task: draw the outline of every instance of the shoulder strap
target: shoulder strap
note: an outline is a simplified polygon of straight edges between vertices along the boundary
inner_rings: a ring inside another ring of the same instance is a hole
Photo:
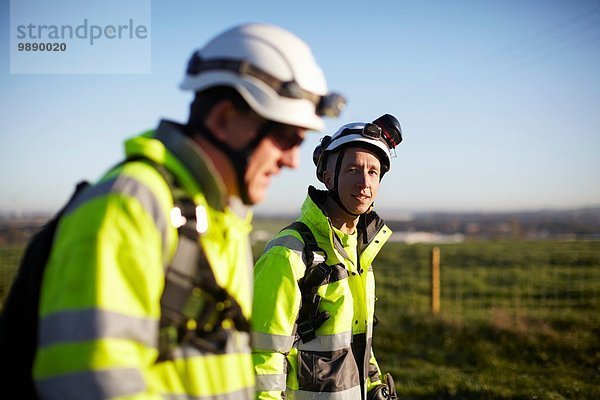
[[[145,162],[154,168],[162,177],[169,187],[173,199],[174,207],[178,209],[184,223],[178,227],[178,246],[174,255],[165,271],[165,285],[161,298],[161,315],[159,333],[159,360],[172,359],[175,347],[187,342],[207,352],[217,352],[223,348],[226,336],[222,326],[223,321],[230,319],[237,330],[249,332],[250,324],[243,314],[241,307],[234,297],[218,284],[212,267],[200,243],[201,234],[197,228],[197,221],[206,218],[206,209],[202,206],[197,206],[172,173],[165,166],[143,156],[137,156],[126,159],[112,168],[116,168],[125,163],[135,161]]]
[[[172,351],[181,344],[188,343],[207,352],[216,352],[222,349],[226,336],[222,326],[225,319],[230,319],[238,331],[250,332],[250,323],[245,317],[241,307],[235,298],[229,294],[227,290],[218,284],[212,267],[200,243],[201,232],[197,230],[198,220],[206,218],[206,209],[202,206],[197,206],[182,188],[172,174],[164,166],[151,163],[163,177],[169,186],[173,195],[174,207],[178,208],[184,222],[178,229],[178,246],[172,259],[165,272],[165,285],[161,299],[161,315],[159,335],[159,360],[169,359],[173,356]]]
[[[304,223],[300,221],[295,221],[283,229],[284,230],[288,229],[297,231],[300,235],[304,243],[303,254],[303,260],[308,268],[314,265],[316,260],[317,264],[326,261],[326,252],[318,246],[317,242],[314,235],[308,226]]]
[[[297,231],[300,235],[304,244],[303,251],[303,262],[304,260],[307,267],[312,265],[314,261],[314,251],[317,251],[319,249],[315,238],[311,230],[303,222],[299,221],[295,221],[285,228],[284,229],[288,229]]]
[[[326,264],[326,254],[318,245],[313,233],[307,225],[300,221],[296,221],[284,228],[285,229],[296,230],[301,236],[304,243],[303,252],[303,261],[305,262],[306,268],[304,277],[300,279],[298,283],[301,293],[301,305],[296,323],[296,335],[304,344],[316,338],[315,332],[331,315],[327,312],[320,312],[319,309],[321,298],[317,293],[318,288],[327,282],[333,270],[332,267]]]

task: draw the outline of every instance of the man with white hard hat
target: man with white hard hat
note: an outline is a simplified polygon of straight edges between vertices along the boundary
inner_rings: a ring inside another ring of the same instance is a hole
[[[43,399],[139,398],[254,399],[254,374],[251,356],[249,323],[252,307],[252,256],[248,238],[251,216],[248,207],[262,201],[272,178],[284,168],[297,168],[299,160],[299,148],[308,130],[323,130],[322,116],[338,116],[345,102],[341,96],[328,93],[326,81],[307,44],[286,29],[266,24],[243,24],[219,34],[191,56],[181,88],[195,93],[189,119],[185,124],[162,120],[157,128],[128,140],[125,145],[126,160],[111,170],[95,184],[78,195],[61,218],[43,281],[39,315],[40,334],[33,372],[36,390]]]

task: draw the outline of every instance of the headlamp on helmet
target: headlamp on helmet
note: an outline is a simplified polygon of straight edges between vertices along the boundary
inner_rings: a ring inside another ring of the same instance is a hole
[[[316,111],[317,115],[321,116],[334,117],[338,117],[346,106],[346,99],[342,95],[333,92],[320,97],[320,101],[317,105]]]
[[[402,142],[402,134],[400,124],[396,118],[389,114],[385,114],[371,123],[366,123],[361,127],[344,129],[344,130],[335,135],[333,140],[338,140],[346,136],[355,135],[360,135],[366,138],[383,142],[388,147],[389,151],[395,155],[395,147]]]
[[[393,116],[389,114],[385,114],[372,122],[381,129],[381,136],[384,140],[390,149],[390,151],[393,151],[395,156],[395,147],[403,141],[402,132],[400,124],[398,120]]]

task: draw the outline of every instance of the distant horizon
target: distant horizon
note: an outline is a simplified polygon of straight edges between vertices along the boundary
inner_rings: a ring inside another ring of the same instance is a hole
[[[541,213],[546,212],[554,212],[558,213],[596,210],[600,211],[600,203],[593,205],[574,207],[557,207],[506,209],[503,210],[499,209],[494,210],[490,209],[424,209],[419,210],[399,208],[380,208],[376,207],[375,211],[380,214],[384,214],[389,218],[399,220],[413,216],[423,214],[488,214],[492,215],[511,214]],[[51,217],[59,211],[57,210],[12,210],[0,209],[0,218],[7,218],[14,217],[18,218],[37,217]],[[300,215],[300,209],[293,211],[273,211],[268,213],[260,210],[255,210],[253,213],[255,218],[290,218]]]
[[[497,209],[423,209],[385,208],[375,207],[375,211],[380,214],[394,215],[403,214],[407,215],[430,214],[511,214],[532,213],[555,212],[572,212],[588,210],[600,210],[600,204],[576,207],[553,207],[531,208],[503,209],[505,210]],[[274,211],[270,213],[255,211],[254,215],[258,217],[288,217],[300,214],[300,210],[293,212],[278,212]]]

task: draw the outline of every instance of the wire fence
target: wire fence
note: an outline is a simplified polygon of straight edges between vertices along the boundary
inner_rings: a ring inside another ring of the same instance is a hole
[[[449,319],[479,318],[501,313],[507,313],[513,316],[555,317],[564,314],[596,314],[600,309],[600,242],[539,242],[466,243],[440,246],[439,313]],[[434,247],[430,245],[395,245],[384,250],[376,266],[377,289],[379,298],[378,307],[410,314],[434,313],[435,294],[432,290],[432,277],[431,252]]]
[[[440,245],[439,300],[440,314],[446,318],[475,318],[501,312],[517,316],[554,316],[566,313],[591,314],[600,311],[600,241],[549,242],[539,241],[535,242],[482,242]],[[377,307],[382,310],[390,309],[407,314],[424,314],[432,312],[432,281],[431,252],[434,246],[423,244],[411,245],[391,243],[384,248],[374,263],[376,275],[378,300]],[[17,269],[24,246],[0,246],[0,306],[7,294]]]

